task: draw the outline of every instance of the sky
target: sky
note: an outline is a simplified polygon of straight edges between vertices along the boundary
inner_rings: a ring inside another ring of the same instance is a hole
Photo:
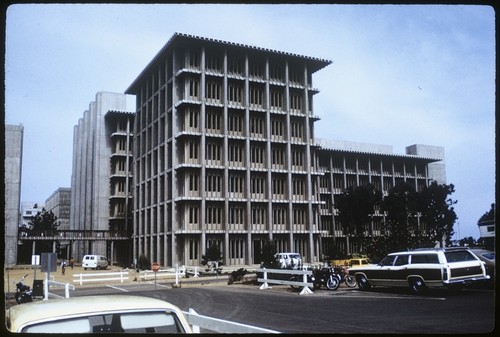
[[[406,145],[419,144],[445,147],[446,179],[456,188],[451,198],[457,201],[455,208],[458,217],[453,238],[479,237],[477,222],[495,200],[495,16],[493,7],[476,5],[325,5],[183,4],[15,4],[6,8],[5,101],[5,124],[24,126],[21,202],[44,202],[58,187],[71,187],[73,128],[100,91],[123,93],[175,32],[183,33],[330,60],[334,62],[313,75],[313,86],[321,91],[314,97],[314,113],[322,119],[315,124],[315,136],[319,138],[391,145],[395,154],[404,154]],[[135,109],[132,100],[129,110]]]

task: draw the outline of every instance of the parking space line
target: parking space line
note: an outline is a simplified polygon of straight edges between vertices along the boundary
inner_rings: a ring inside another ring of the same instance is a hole
[[[129,292],[129,291],[123,288],[118,287],[110,285],[108,285],[106,286],[117,290],[119,290],[125,292]]]

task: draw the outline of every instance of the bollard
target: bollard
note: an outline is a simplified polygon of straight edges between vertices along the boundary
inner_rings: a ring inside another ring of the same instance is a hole
[[[70,297],[69,292],[69,283],[66,283],[65,286],[65,298],[69,298]]]

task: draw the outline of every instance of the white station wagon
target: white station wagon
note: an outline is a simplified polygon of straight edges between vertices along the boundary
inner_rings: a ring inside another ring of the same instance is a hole
[[[423,292],[426,288],[437,287],[459,287],[475,281],[490,279],[486,272],[484,262],[478,259],[469,249],[463,247],[423,249],[393,253],[389,254],[378,264],[350,269],[348,274],[355,276],[358,286],[362,291],[374,286],[390,287],[392,286],[409,287],[412,293],[417,294]]]
[[[23,304],[14,306],[6,311],[6,321],[7,327],[11,332],[32,333],[49,333],[53,334],[60,333],[68,334],[84,333],[192,333],[191,329],[182,311],[177,307],[167,302],[157,299],[139,296],[121,295],[111,295],[107,296],[86,296],[63,299],[57,299]]]

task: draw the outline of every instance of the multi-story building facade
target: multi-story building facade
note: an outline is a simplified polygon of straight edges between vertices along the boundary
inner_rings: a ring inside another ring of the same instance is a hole
[[[262,241],[270,239],[275,241],[279,250],[292,250],[300,252],[309,260],[318,258],[320,233],[318,227],[319,192],[312,179],[317,173],[313,123],[319,119],[312,113],[313,97],[318,91],[312,87],[312,73],[332,63],[331,61],[180,34],[175,34],[125,92],[136,95],[135,144],[134,172],[136,178],[134,188],[134,256],[144,254],[161,264],[183,263],[187,265],[198,264],[207,247],[215,243],[225,252],[225,264],[257,263]]]
[[[45,204],[45,209],[47,212],[51,211],[57,218],[58,230],[69,230],[70,217],[71,195],[71,189],[66,187],[61,187],[54,191],[50,197],[46,199]]]
[[[175,34],[129,87],[125,93],[136,95],[136,112],[134,132],[134,157],[133,256],[145,255],[163,265],[182,264],[197,265],[208,247],[216,243],[224,254],[226,264],[258,264],[261,245],[266,240],[274,241],[279,251],[295,251],[301,253],[307,262],[319,261],[324,250],[322,246],[324,237],[342,236],[334,226],[333,195],[344,187],[369,181],[386,190],[398,180],[401,172],[413,177],[416,187],[429,180],[429,163],[441,161],[439,157],[421,158],[415,153],[402,156],[321,148],[314,138],[314,123],[320,119],[313,114],[313,97],[319,91],[312,86],[312,74],[332,61],[182,34]],[[353,176],[349,171],[353,162],[359,165]],[[337,161],[349,166],[341,174]],[[407,151],[417,151],[412,146]]]
[[[86,254],[97,254],[107,256],[111,263],[119,262],[128,265],[131,259],[129,245],[123,238],[129,236],[127,219],[131,196],[130,189],[132,178],[130,167],[132,152],[132,126],[134,115],[126,112],[127,98],[124,94],[105,92],[98,92],[96,96],[96,101],[90,103],[89,108],[74,128],[72,177],[71,184],[71,195],[70,230],[78,232],[79,237],[75,237],[71,255],[78,261]]]
[[[343,230],[343,225],[336,219],[335,197],[343,192],[346,188],[371,185],[384,196],[388,195],[390,189],[402,182],[412,185],[416,191],[420,191],[432,181],[442,184],[446,183],[444,159],[444,148],[436,146],[420,145],[407,146],[405,155],[394,154],[391,146],[340,141],[324,140],[316,140],[321,146],[318,152],[320,170],[325,173],[317,178],[321,198],[320,219],[322,235],[322,251],[338,251],[347,254],[356,253],[359,247],[353,246],[349,241],[349,237]],[[366,234],[370,236],[381,236],[385,220],[383,213],[376,209],[370,225],[366,230]]]
[[[4,257],[4,266],[11,266],[17,263],[18,228],[20,224],[20,214],[21,182],[23,143],[24,127],[21,125],[5,125],[5,138],[4,185],[5,183],[4,198],[5,202],[4,209],[4,235],[5,243],[4,248],[5,252]]]

